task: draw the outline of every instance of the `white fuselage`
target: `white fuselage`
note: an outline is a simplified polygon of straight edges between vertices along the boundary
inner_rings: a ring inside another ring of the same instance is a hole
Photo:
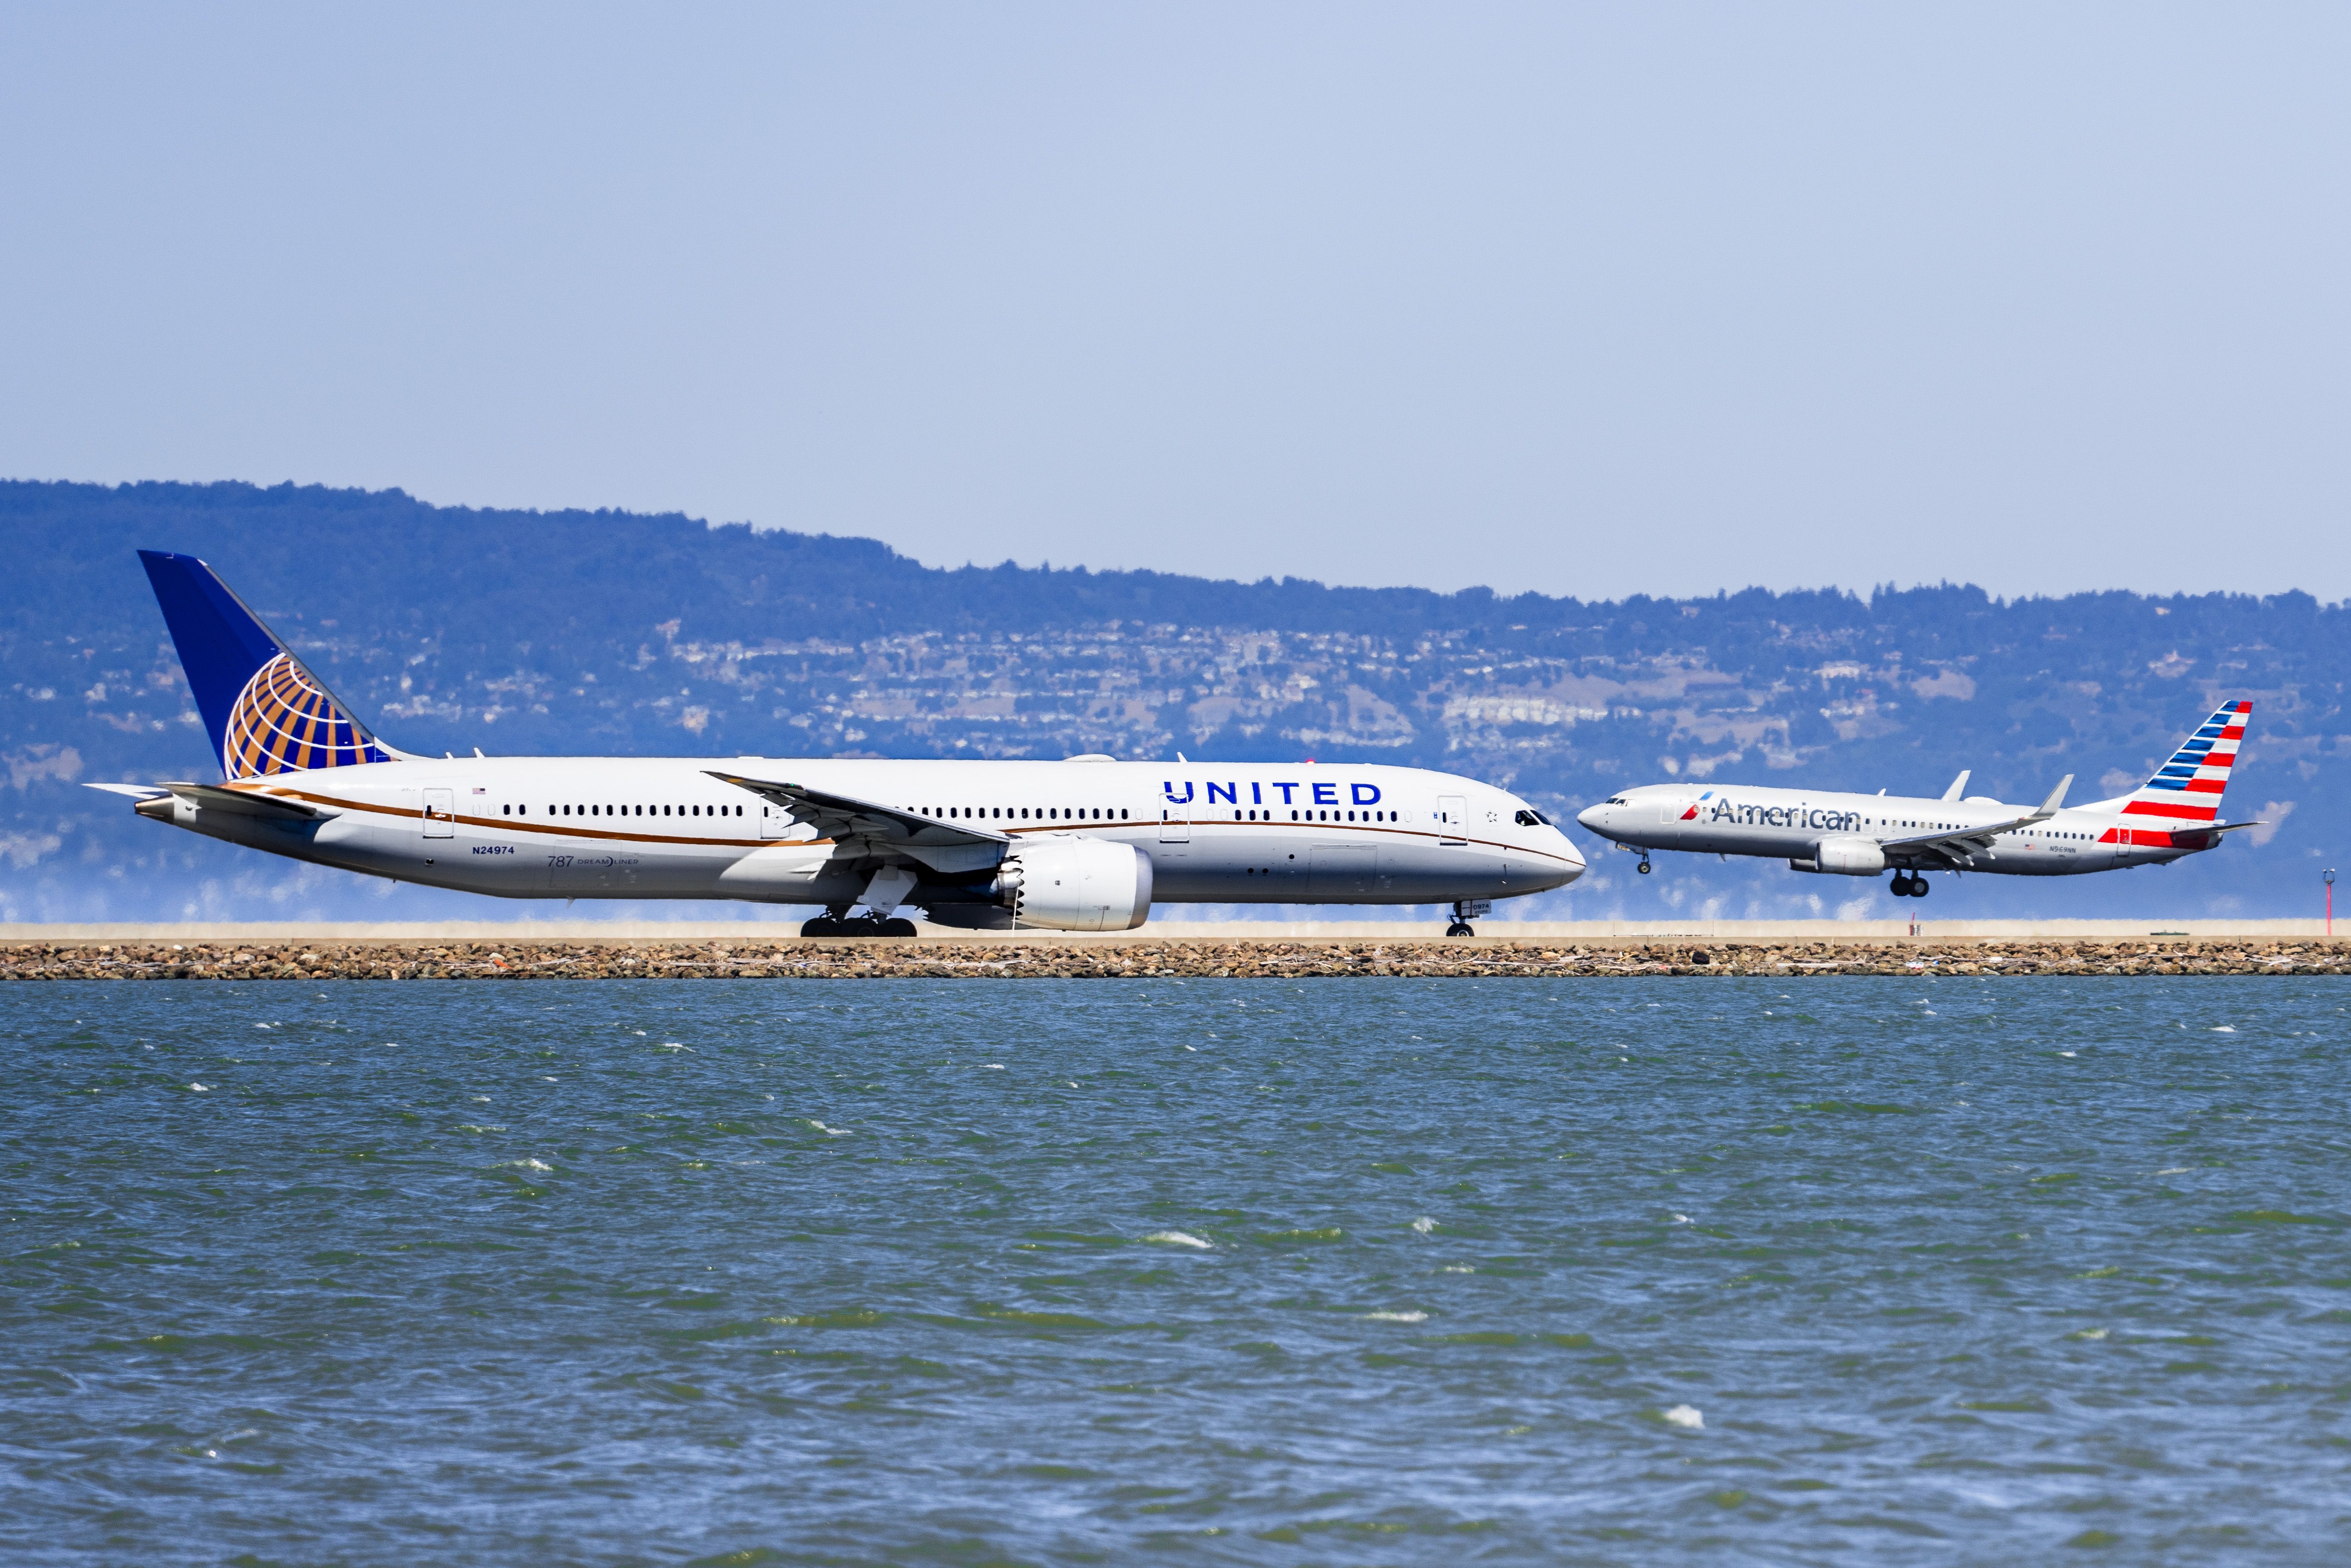
[[[2171,828],[2125,817],[2123,798],[2061,810],[2044,821],[1999,834],[1988,852],[1968,854],[1960,863],[1929,847],[1905,848],[1899,841],[2015,821],[2032,810],[1980,797],[1953,800],[1692,783],[1645,786],[1625,790],[1578,814],[1579,823],[1604,838],[1638,849],[1746,855],[1810,862],[1823,839],[1855,834],[1883,843],[1888,867],[1919,870],[1954,869],[2014,875],[2064,875],[2165,862],[2212,846],[2220,836],[2209,827]]]
[[[324,814],[315,821],[283,821],[202,807],[183,797],[148,802],[141,813],[248,847],[383,877],[505,897],[736,899],[847,907],[892,854],[887,845],[823,840],[754,794],[709,776],[712,770],[783,780],[1022,840],[1040,835],[1086,835],[1130,844],[1150,857],[1155,902],[1413,904],[1510,897],[1568,884],[1585,869],[1573,845],[1514,796],[1468,779],[1419,769],[1375,766],[728,758],[473,758],[403,760],[275,775],[227,786],[300,801]],[[923,869],[924,887],[907,902],[986,902],[994,865],[984,853],[960,870]]]

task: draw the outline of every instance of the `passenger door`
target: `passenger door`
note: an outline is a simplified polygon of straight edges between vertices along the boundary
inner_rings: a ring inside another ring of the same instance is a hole
[[[455,832],[455,793],[453,789],[444,788],[436,789],[429,788],[423,790],[422,830],[425,839],[453,839]]]
[[[1189,821],[1179,816],[1179,808],[1163,805],[1158,841],[1165,844],[1187,844],[1189,841]]]
[[[1466,842],[1466,825],[1468,819],[1466,797],[1452,795],[1438,798],[1437,811],[1440,825],[1440,844],[1458,845]]]

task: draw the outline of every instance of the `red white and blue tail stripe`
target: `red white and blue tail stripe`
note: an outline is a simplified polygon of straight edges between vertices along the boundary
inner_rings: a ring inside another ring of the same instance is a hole
[[[2219,710],[2182,743],[2149,780],[2129,797],[2122,810],[2126,816],[2156,819],[2164,825],[2214,821],[2250,716],[2251,701],[2241,701]]]

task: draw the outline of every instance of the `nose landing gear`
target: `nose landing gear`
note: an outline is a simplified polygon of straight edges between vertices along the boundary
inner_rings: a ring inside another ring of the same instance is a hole
[[[1637,870],[1640,874],[1650,874],[1652,871],[1652,865],[1646,850],[1642,854],[1637,865]]]
[[[1452,918],[1446,933],[1447,937],[1472,936],[1476,934],[1469,922],[1472,918],[1484,915],[1490,911],[1490,900],[1461,900],[1454,903],[1451,908]]]

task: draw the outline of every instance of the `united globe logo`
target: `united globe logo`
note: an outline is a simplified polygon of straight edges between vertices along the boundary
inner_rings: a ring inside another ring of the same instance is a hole
[[[233,706],[224,736],[224,773],[232,779],[392,760],[388,753],[283,651],[260,668],[246,684]]]

